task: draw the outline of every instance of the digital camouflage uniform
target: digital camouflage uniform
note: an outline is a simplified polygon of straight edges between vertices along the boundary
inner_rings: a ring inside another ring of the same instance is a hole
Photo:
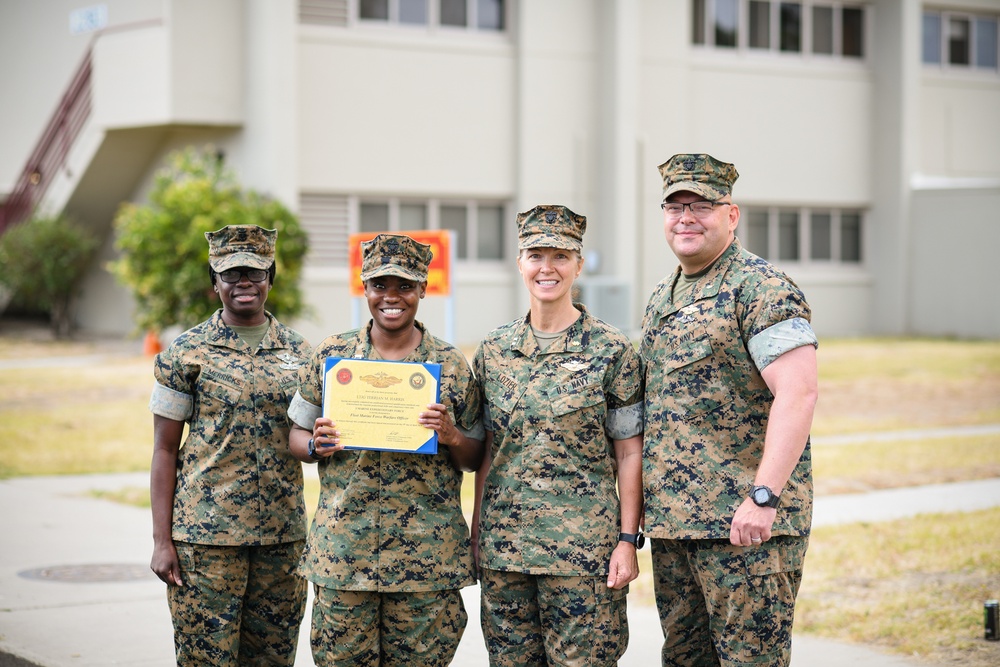
[[[527,317],[494,330],[478,347],[473,368],[483,384],[486,428],[494,433],[491,465],[485,482],[480,518],[480,562],[483,591],[482,624],[493,665],[614,665],[629,643],[624,589],[609,589],[606,584],[608,562],[618,542],[620,518],[613,439],[625,439],[641,433],[641,373],[634,347],[619,331],[592,316],[580,305],[581,315],[562,337],[540,352]],[[545,598],[551,603],[539,609],[536,621],[522,624],[517,618]]]
[[[750,549],[729,544],[732,517],[750,492],[763,453],[765,432],[773,397],[760,371],[789,349],[817,343],[809,322],[811,311],[801,291],[782,271],[743,249],[736,239],[678,303],[671,297],[681,269],[658,284],[649,300],[643,323],[640,350],[646,379],[643,472],[646,532],[652,543],[656,596],[665,635],[662,665],[782,665],[788,662],[794,604],[811,524],[813,494],[811,451],[808,444],[781,494],[771,540]],[[694,175],[678,174],[679,164],[663,164],[665,187],[694,191],[713,200],[728,192],[713,191],[719,181],[735,181],[735,169],[724,177],[712,169],[732,168],[711,158],[694,162]],[[693,177],[707,183],[699,188],[673,185]]]
[[[287,407],[297,388],[297,371],[311,350],[302,337],[267,314],[270,326],[258,349],[252,351],[222,319],[220,309],[208,320],[182,334],[154,360],[155,384],[149,407],[154,414],[189,424],[189,432],[178,454],[172,530],[185,585],[168,587],[178,663],[245,664],[292,664],[306,598],[305,581],[294,572],[306,532],[301,464],[289,453]]]
[[[463,474],[452,466],[446,445],[434,455],[368,450],[344,450],[320,461],[321,496],[299,571],[317,585],[313,616],[312,647],[317,664],[384,665],[448,665],[463,634],[467,619],[459,590],[476,582],[468,528],[460,505]],[[418,321],[414,323],[423,334],[420,346],[403,361],[441,364],[440,402],[447,407],[457,427],[471,437],[482,440],[480,390],[461,351],[428,333]],[[370,340],[369,327],[328,337],[317,347],[300,373],[301,389],[288,412],[296,424],[311,431],[321,413],[324,365],[328,357],[380,359]]]

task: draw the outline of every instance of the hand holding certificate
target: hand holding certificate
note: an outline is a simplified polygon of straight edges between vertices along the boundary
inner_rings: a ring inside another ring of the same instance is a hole
[[[339,435],[339,443],[346,449],[363,449],[431,454],[437,454],[438,433],[420,424],[418,420],[429,404],[438,403],[440,387],[440,365],[332,357],[327,359],[324,370],[323,415],[335,421]]]

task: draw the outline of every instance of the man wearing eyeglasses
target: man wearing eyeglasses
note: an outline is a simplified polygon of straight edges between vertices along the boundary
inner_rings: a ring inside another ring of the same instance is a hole
[[[663,221],[666,240],[681,265],[656,287],[647,305],[640,348],[646,385],[643,466],[646,535],[651,538],[655,593],[664,636],[662,665],[788,665],[790,658],[793,613],[811,524],[813,490],[809,433],[817,394],[816,339],[810,324],[810,309],[796,283],[775,267],[744,249],[735,235],[741,214],[731,195],[738,174],[734,166],[706,154],[679,154],[659,167],[663,182]]]

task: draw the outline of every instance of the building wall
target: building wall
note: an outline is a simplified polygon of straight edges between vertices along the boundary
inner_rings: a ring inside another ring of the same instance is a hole
[[[508,28],[499,34],[359,23],[338,27],[299,24],[296,0],[224,0],[207,9],[195,0],[111,1],[106,3],[114,30],[98,38],[95,122],[78,154],[83,173],[60,182],[70,206],[108,224],[119,200],[143,201],[163,156],[185,145],[215,144],[245,185],[277,197],[295,211],[304,196],[334,196],[354,203],[375,197],[507,201],[507,258],[498,262],[459,262],[454,270],[454,299],[427,298],[419,317],[438,335],[453,327],[456,342],[471,346],[492,328],[526,311],[526,295],[514,263],[514,213],[539,203],[560,203],[588,216],[586,292],[612,298],[617,325],[635,331],[653,286],[677,264],[663,237],[658,165],[677,152],[707,152],[736,164],[741,175],[733,197],[745,210],[770,206],[864,210],[863,263],[852,265],[804,261],[779,263],[804,290],[814,309],[814,324],[821,336],[922,333],[936,330],[916,289],[936,249],[930,211],[945,214],[957,208],[986,242],[999,240],[990,184],[1000,178],[1000,75],[932,71],[920,64],[921,4],[895,0],[868,3],[866,58],[856,61],[692,46],[690,3],[653,0],[522,0],[509,2]],[[93,35],[68,35],[69,2],[28,3],[0,0],[0,58],[23,65],[0,70],[0,89],[17,91],[21,103],[0,109],[0,189],[9,190]],[[308,262],[303,285],[313,312],[295,323],[313,342],[368,318],[363,304],[347,294],[347,267]],[[112,334],[130,328],[128,296],[100,267],[115,254],[108,239],[85,287],[80,322],[88,330]],[[995,2],[944,0],[936,8],[997,12]],[[975,321],[968,335],[1000,335],[993,320]],[[126,194],[101,196],[114,181],[128,185]]]
[[[992,187],[970,188],[932,188],[917,190],[914,195],[912,260],[913,270],[909,295],[913,330],[923,335],[983,338],[997,338],[1000,327],[1000,300],[995,292],[1000,282],[1000,264],[996,260],[996,250],[1000,241],[1000,185],[999,178]]]
[[[744,210],[754,206],[794,206],[871,208],[873,169],[873,68],[871,62],[836,61],[773,53],[739,53],[691,45],[689,3],[645,3],[642,21],[642,76],[639,130],[642,143],[641,269],[637,298],[644,299],[659,280],[672,271],[677,264],[663,237],[661,209],[662,180],[656,167],[675,153],[706,152],[735,164],[740,174],[732,197]],[[816,315],[816,327],[823,335],[855,335],[869,329],[872,281],[866,266],[812,266],[795,262],[780,265],[803,287]]]
[[[7,193],[12,188],[94,37],[93,33],[70,34],[70,13],[87,5],[76,0],[47,0],[43,2],[24,2],[20,0],[0,0],[0,63],[0,90],[6,102],[0,109],[0,193]],[[163,0],[107,0],[109,23],[116,25],[129,25],[162,17]]]

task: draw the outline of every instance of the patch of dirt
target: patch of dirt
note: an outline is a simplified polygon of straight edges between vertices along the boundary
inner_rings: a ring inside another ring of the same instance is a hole
[[[923,382],[905,381],[895,378],[873,378],[850,382],[826,382],[820,384],[813,433],[818,434],[832,434],[844,432],[846,425],[853,431],[871,431],[993,423],[1000,420],[1000,377],[972,377],[960,382],[952,381]]]

